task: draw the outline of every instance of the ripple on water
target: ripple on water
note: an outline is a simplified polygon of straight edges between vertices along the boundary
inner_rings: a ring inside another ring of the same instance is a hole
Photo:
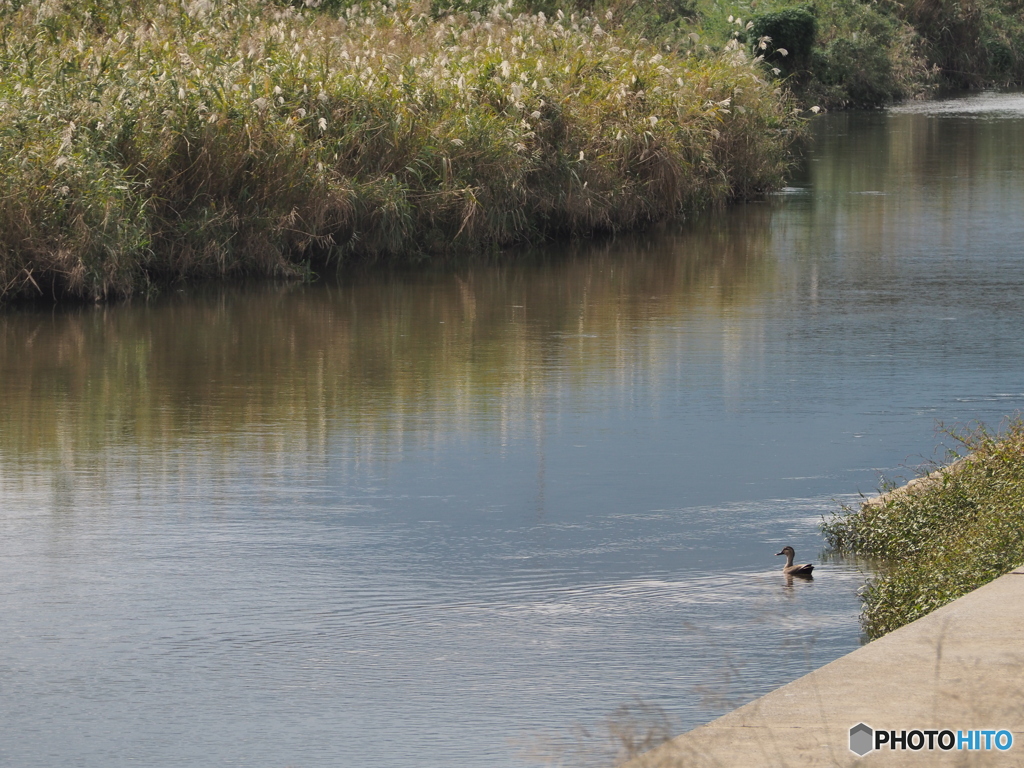
[[[889,108],[890,112],[896,114],[912,114],[939,117],[951,116],[962,117],[1020,119],[1024,114],[1024,93],[1004,93],[993,91],[943,99],[922,101],[908,101]]]

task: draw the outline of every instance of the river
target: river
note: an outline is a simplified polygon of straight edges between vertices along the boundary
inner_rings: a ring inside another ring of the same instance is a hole
[[[872,113],[821,117],[805,162],[779,195],[655,233],[531,250],[512,260],[425,270],[357,272],[313,284],[174,291],[155,300],[87,308],[6,310],[0,321],[0,763],[12,766],[326,766],[522,768],[572,743],[594,746],[620,706],[641,701],[680,729],[692,728],[854,649],[862,642],[857,622],[865,566],[823,557],[820,519],[957,446],[938,426],[1001,421],[1024,406],[1024,96],[981,94]],[[817,564],[814,580],[786,584],[776,552],[786,543]]]

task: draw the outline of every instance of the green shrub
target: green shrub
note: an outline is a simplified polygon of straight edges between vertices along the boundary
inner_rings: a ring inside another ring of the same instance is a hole
[[[966,460],[939,471],[926,486],[914,491],[890,493],[883,504],[866,504],[859,510],[848,509],[823,524],[823,533],[834,551],[855,553],[875,559],[880,565],[879,575],[871,579],[863,593],[862,624],[869,637],[877,637],[920,617],[1024,563],[1024,424],[1018,419],[1011,422],[1003,436],[995,437],[982,428],[956,434],[970,454]]]
[[[765,59],[784,72],[793,72],[806,67],[815,44],[817,33],[817,20],[812,10],[803,6],[797,6],[755,16],[750,31],[750,38],[756,43],[763,39],[770,41],[765,51]]]
[[[897,101],[929,93],[935,85],[935,75],[928,67],[922,53],[920,36],[905,22],[874,5],[852,3],[831,5],[825,10],[819,42],[812,55],[810,75],[798,84],[802,89],[803,98],[830,107],[876,108]]]
[[[1020,83],[1024,78],[1024,15],[1021,11],[1020,5],[1012,0],[983,6],[981,24],[981,44],[987,65],[986,80],[1000,84],[1009,84]]]
[[[886,105],[901,98],[904,94],[893,76],[892,66],[885,47],[877,44],[877,40],[865,35],[859,39],[836,38],[814,54],[812,68],[818,82],[826,88],[831,89],[832,95],[829,101],[845,107],[874,107]]]
[[[914,26],[925,41],[930,61],[940,67],[948,80],[958,86],[970,87],[980,85],[988,68],[982,43],[982,16],[980,5],[972,0],[914,0],[905,6],[905,18]]]

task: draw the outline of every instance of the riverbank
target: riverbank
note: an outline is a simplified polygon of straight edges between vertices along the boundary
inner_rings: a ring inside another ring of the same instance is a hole
[[[0,303],[26,299],[97,301],[152,292],[181,280],[311,277],[327,264],[386,259],[419,262],[539,241],[636,229],[730,201],[754,198],[782,184],[807,117],[818,108],[873,107],[933,93],[938,87],[1018,84],[1024,77],[1024,22],[993,0],[972,7],[870,4],[842,0],[817,6],[665,0],[641,7],[623,0],[590,3],[511,0],[278,3],[144,0],[115,8],[96,0],[81,4],[5,2],[0,5]]]
[[[716,51],[666,48],[591,16],[518,12],[511,4],[449,13],[414,4],[370,4],[314,9],[240,2],[140,2],[131,5],[4,3],[0,48],[0,301],[36,297],[98,300],[141,293],[177,280],[240,276],[300,278],[325,262],[382,259],[420,260],[567,235],[585,235],[636,228],[702,207],[758,195],[782,182],[803,123],[792,102],[738,42]]]
[[[912,483],[865,502],[859,510],[848,509],[822,525],[830,549],[871,558],[879,562],[879,573],[868,582],[863,594],[862,626],[869,637],[878,638],[987,583],[1024,562],[1024,423],[1016,418],[1000,436],[979,428],[953,434],[966,450],[967,456]]]
[[[1024,568],[1018,568],[968,595],[714,721],[682,735],[625,764],[630,768],[696,768],[716,766],[879,765],[1019,765],[1024,747],[1024,728],[1020,727],[1024,698],[1017,680],[1024,656],[1019,645],[1024,628]],[[873,729],[909,733],[911,748],[902,750],[883,745],[861,756],[850,750],[850,729],[862,722]],[[1013,745],[1004,751],[972,740],[970,749],[940,748],[936,732],[966,733],[970,731],[1009,731]],[[913,731],[933,732],[933,748],[928,750],[927,737],[915,750]]]

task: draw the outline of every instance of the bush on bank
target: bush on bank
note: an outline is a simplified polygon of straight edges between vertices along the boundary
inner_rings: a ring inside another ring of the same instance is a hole
[[[598,15],[606,13],[652,38],[699,34],[701,44],[715,51],[735,38],[755,50],[767,34],[769,59],[804,103],[828,107],[878,107],[899,100],[928,95],[940,87],[971,88],[1024,84],[1024,20],[1018,0],[913,0],[906,2],[887,0],[644,0],[561,0],[561,8],[588,8]],[[554,0],[516,0],[522,7],[549,6]],[[814,21],[814,36],[808,40],[797,30],[806,29],[808,17]],[[789,55],[770,55],[781,48]]]
[[[880,505],[866,504],[859,510],[847,510],[821,526],[831,549],[870,557],[880,563],[880,574],[871,580],[863,593],[862,626],[872,639],[910,622],[959,597],[1024,563],[1024,422],[1016,418],[1003,435],[996,437],[982,428],[955,435],[969,451],[968,459],[939,471],[934,480],[911,492],[890,493]]]
[[[137,0],[132,3],[1,0],[0,13],[0,300],[51,293],[94,299],[131,294],[163,281],[197,276],[302,274],[315,260],[425,256],[455,250],[476,250],[549,236],[631,228],[704,205],[755,195],[781,182],[801,122],[788,99],[737,43],[713,53],[667,50],[589,16],[518,14],[508,5],[438,15],[418,6],[367,4],[313,10],[241,0]]]
[[[724,0],[513,0],[515,7],[528,12],[558,8],[567,13],[586,11],[648,38],[712,54],[735,42],[766,58],[768,71],[795,93],[804,105],[834,108],[883,106],[894,101],[930,94],[943,80],[943,71],[930,59],[926,40],[896,4],[865,3],[860,0]],[[497,0],[432,0],[436,11],[463,3],[485,9]]]
[[[817,33],[810,54],[801,63],[782,68],[802,99],[830,107],[877,107],[896,101],[931,94],[936,88],[971,88],[1024,83],[1024,21],[1018,4],[997,0],[979,0],[970,3],[957,0],[915,0],[906,4],[892,0],[868,3],[851,0],[814,0],[805,6],[777,0],[753,1],[748,12],[756,26],[763,17],[798,11],[809,13],[817,20]]]

